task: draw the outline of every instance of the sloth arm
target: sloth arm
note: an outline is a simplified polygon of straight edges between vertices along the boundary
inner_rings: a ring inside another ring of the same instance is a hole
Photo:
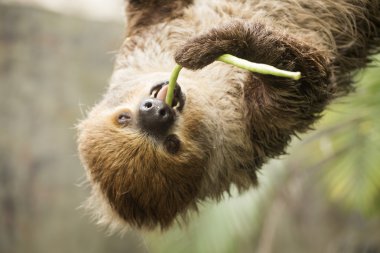
[[[260,167],[267,159],[283,154],[287,145],[290,141],[292,136],[310,129],[313,123],[319,118],[321,113],[333,96],[334,88],[331,76],[332,67],[330,65],[330,59],[316,49],[296,38],[292,37],[260,23],[249,23],[238,21],[234,21],[226,25],[211,30],[188,41],[175,52],[175,61],[184,67],[191,69],[200,69],[216,60],[218,56],[228,53],[250,61],[272,65],[278,68],[291,71],[300,71],[303,75],[299,81],[253,73],[249,73],[244,83],[244,97],[252,142],[254,147],[255,167]]]

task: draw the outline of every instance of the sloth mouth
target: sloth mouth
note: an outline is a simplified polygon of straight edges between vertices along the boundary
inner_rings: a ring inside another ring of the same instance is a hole
[[[172,104],[172,108],[179,112],[181,112],[185,104],[186,99],[185,95],[182,91],[180,86],[177,83],[174,91],[174,95]],[[165,100],[168,88],[168,81],[167,81],[156,85],[151,88],[150,93],[150,97],[162,100],[164,101]]]

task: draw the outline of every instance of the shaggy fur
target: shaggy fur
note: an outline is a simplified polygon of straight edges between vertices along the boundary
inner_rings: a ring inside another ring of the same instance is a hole
[[[118,55],[113,76],[107,93],[80,124],[78,143],[80,156],[92,186],[92,194],[88,205],[94,212],[99,222],[115,227],[133,227],[151,229],[156,227],[167,228],[179,217],[184,217],[189,209],[196,209],[197,202],[209,198],[217,200],[234,185],[241,191],[257,184],[256,172],[267,160],[283,154],[292,137],[311,128],[331,100],[352,90],[351,77],[354,71],[365,66],[369,61],[369,56],[377,52],[380,44],[380,0],[274,0],[166,1],[162,0],[132,1],[127,3],[127,36]],[[168,79],[175,61],[191,70],[183,70],[178,82],[187,98],[182,111],[175,111],[175,121],[167,133],[157,136],[146,134],[139,125],[138,107],[143,99],[150,96],[151,87]],[[222,63],[212,63],[220,54],[228,53],[256,62],[270,64],[282,69],[301,71],[303,78],[299,81],[251,73]]]

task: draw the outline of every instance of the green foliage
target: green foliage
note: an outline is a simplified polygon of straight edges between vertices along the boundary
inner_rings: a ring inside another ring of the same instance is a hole
[[[310,138],[312,141],[307,146],[310,152],[308,156],[316,156],[310,159],[318,161],[321,172],[322,181],[331,200],[337,201],[346,207],[358,210],[368,214],[373,213],[380,214],[380,207],[379,203],[380,193],[380,73],[380,66],[366,69],[356,77],[357,90],[349,96],[342,99],[332,106],[322,122],[322,130]],[[315,143],[319,146],[317,151]]]

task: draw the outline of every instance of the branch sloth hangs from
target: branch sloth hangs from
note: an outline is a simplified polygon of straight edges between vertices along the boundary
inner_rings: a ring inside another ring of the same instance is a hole
[[[346,94],[352,90],[352,76],[355,71],[366,66],[372,54],[379,52],[380,40],[380,0],[249,0],[213,0],[209,1],[193,0],[142,0],[126,1],[127,33],[117,57],[115,67],[108,90],[101,101],[95,105],[78,127],[78,150],[92,187],[92,192],[88,204],[100,223],[119,228],[130,226],[138,228],[152,229],[158,227],[167,228],[177,219],[185,217],[189,210],[196,210],[199,202],[206,199],[218,199],[234,185],[241,191],[258,184],[256,173],[268,160],[283,155],[292,137],[310,129],[330,102],[335,98]],[[255,73],[219,62],[212,63],[223,54],[230,54],[246,60],[269,65],[288,71],[300,71],[303,77],[298,80]],[[165,103],[170,73],[176,64],[184,67],[174,91],[171,107]]]

